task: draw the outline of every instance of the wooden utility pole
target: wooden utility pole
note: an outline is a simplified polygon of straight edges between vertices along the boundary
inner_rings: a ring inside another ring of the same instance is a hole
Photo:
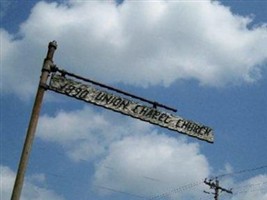
[[[19,200],[23,186],[24,178],[30,153],[36,130],[40,112],[43,98],[46,88],[48,78],[52,68],[53,68],[54,64],[53,63],[53,56],[55,51],[57,47],[57,45],[56,41],[54,41],[49,43],[47,55],[44,61],[43,65],[39,84],[35,100],[33,107],[31,116],[24,144],[17,173],[12,193],[11,200]]]
[[[214,194],[214,198],[215,200],[219,200],[219,194],[220,190],[222,192],[226,192],[232,194],[232,191],[224,188],[219,185],[219,181],[216,177],[215,181],[209,180],[208,182],[206,178],[204,181],[204,183],[210,186],[210,189],[214,189],[215,192],[211,194]],[[206,193],[210,194],[211,193],[207,192],[203,191]]]

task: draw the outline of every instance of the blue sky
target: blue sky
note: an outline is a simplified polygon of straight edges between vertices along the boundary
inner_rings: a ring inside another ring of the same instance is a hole
[[[266,93],[267,81],[267,1],[124,1],[119,4],[112,1],[14,1],[1,1],[1,187],[1,199],[6,200],[10,197],[37,86],[43,60],[46,54],[48,42],[54,40],[58,41],[58,48],[55,53],[54,61],[59,67],[80,75],[111,85],[142,97],[162,103],[178,109],[177,115],[212,127],[215,135],[214,145],[209,143],[139,121],[50,91],[46,92],[22,193],[22,200],[49,199],[53,200],[88,199],[102,200],[107,199],[177,199],[186,200],[213,199],[212,195],[203,194],[203,190],[210,190],[203,182],[204,178],[230,174],[219,178],[223,187],[233,188],[234,195],[222,193],[219,199],[244,200],[267,200],[267,161],[266,157],[267,99]]]

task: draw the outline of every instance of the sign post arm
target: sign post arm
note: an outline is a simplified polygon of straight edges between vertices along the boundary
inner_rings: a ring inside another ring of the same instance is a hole
[[[45,88],[49,75],[51,71],[51,67],[53,66],[53,56],[55,51],[57,47],[57,45],[56,41],[54,41],[49,43],[48,47],[48,51],[45,59],[43,64],[42,71],[39,84],[36,95],[35,101],[33,107],[31,116],[23,148],[17,173],[12,193],[11,200],[19,200],[23,186],[24,178],[30,153],[36,130],[39,116],[41,108],[43,98],[46,88]]]

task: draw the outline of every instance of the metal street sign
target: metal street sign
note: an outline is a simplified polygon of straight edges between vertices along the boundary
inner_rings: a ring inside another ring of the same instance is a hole
[[[184,119],[178,116],[175,116],[169,113],[163,112],[155,108],[146,106],[123,97],[115,95],[86,84],[65,77],[60,75],[54,74],[51,78],[50,82],[49,89],[62,94],[73,97],[80,100],[100,106],[120,113],[126,115],[169,129],[175,131],[212,143],[214,139],[212,129],[208,127],[194,122],[189,120]]]

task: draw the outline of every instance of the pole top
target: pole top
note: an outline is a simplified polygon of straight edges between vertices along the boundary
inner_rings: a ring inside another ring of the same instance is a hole
[[[53,56],[55,51],[57,48],[57,43],[55,40],[51,42],[49,42],[48,48],[47,55],[45,59],[47,60],[51,60],[52,61],[53,60]]]
[[[53,47],[56,49],[57,49],[57,42],[55,40],[51,42],[50,41],[48,47],[49,49]]]

